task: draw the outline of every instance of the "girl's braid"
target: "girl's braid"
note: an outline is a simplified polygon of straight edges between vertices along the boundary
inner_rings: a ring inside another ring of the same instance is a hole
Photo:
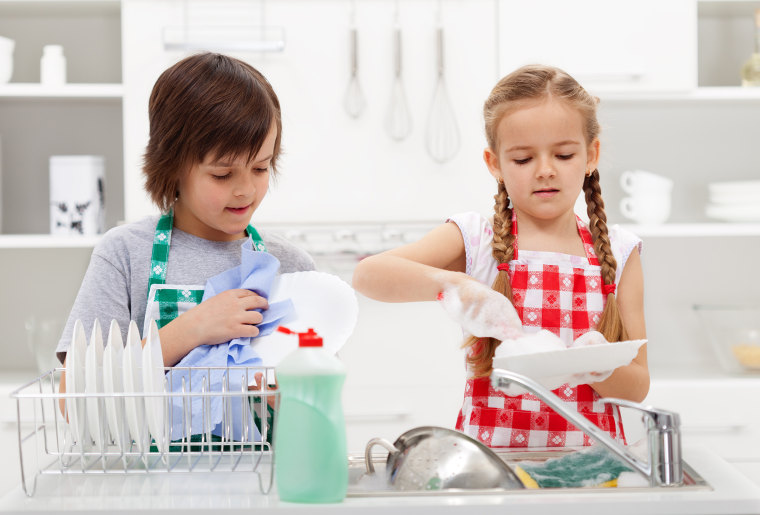
[[[607,221],[599,180],[599,173],[596,169],[585,179],[583,188],[587,205],[587,213],[589,217],[589,228],[592,235],[594,250],[601,267],[601,275],[605,285],[615,285],[617,263],[612,252],[608,232]],[[596,329],[603,334],[607,340],[612,342],[628,339],[619,312],[615,293],[609,293],[606,299],[605,306],[600,320]]]
[[[494,208],[492,254],[499,264],[507,264],[512,260],[514,253],[514,244],[515,237],[512,231],[512,210],[509,206],[509,197],[504,183],[499,181],[497,193],[494,197]],[[467,357],[467,361],[476,377],[488,375],[492,369],[492,361],[496,347],[502,342],[492,338],[481,338],[473,336],[467,339],[463,346],[470,349]],[[494,290],[504,294],[511,302],[512,294],[508,271],[499,271],[492,286]]]

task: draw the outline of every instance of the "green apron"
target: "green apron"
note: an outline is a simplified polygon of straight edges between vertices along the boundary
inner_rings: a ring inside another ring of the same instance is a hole
[[[145,314],[143,334],[151,321],[155,319],[159,329],[201,302],[204,292],[203,286],[183,286],[165,285],[173,224],[173,210],[160,217],[156,226],[152,249],[148,290],[148,300]],[[256,251],[267,252],[266,247],[261,237],[252,225],[248,225],[246,232],[252,238],[253,247]],[[250,399],[254,422],[261,433],[261,421],[258,415],[261,411],[261,398],[253,395]],[[274,411],[267,403],[267,442],[271,444],[273,432]],[[203,435],[193,435],[190,441],[201,443]],[[218,436],[212,435],[212,441],[222,441]],[[169,451],[178,451],[182,448],[172,446]],[[152,447],[153,452],[158,450]]]

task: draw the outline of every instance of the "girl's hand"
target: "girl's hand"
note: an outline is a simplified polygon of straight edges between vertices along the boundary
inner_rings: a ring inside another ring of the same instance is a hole
[[[223,343],[236,338],[257,336],[260,330],[255,326],[262,322],[263,316],[257,309],[263,310],[268,308],[267,300],[255,293],[245,289],[231,289],[218,294],[199,304],[182,315],[177,320],[184,317],[183,324],[192,335],[191,340],[198,345]]]
[[[599,331],[588,331],[579,337],[572,343],[571,348],[576,348],[593,345],[609,344],[605,337]],[[594,371],[576,374],[573,377],[573,382],[577,384],[589,384],[599,382],[608,378],[615,370],[609,370],[607,371]]]
[[[467,278],[446,286],[438,298],[445,311],[468,333],[477,337],[490,337],[500,340],[517,339],[524,335],[521,322],[517,313],[510,301],[503,295],[477,281]]]
[[[585,333],[579,337],[572,343],[571,348],[575,348],[593,345],[607,344],[609,343],[603,335],[597,331],[593,330]]]

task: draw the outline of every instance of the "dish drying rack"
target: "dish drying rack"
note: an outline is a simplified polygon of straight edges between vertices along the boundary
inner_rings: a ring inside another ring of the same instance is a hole
[[[10,396],[16,400],[20,465],[23,491],[30,497],[34,495],[39,477],[44,474],[86,474],[113,475],[245,472],[257,475],[260,492],[267,495],[273,486],[274,450],[271,442],[279,393],[275,387],[267,384],[266,378],[274,377],[272,367],[172,367],[165,369],[168,384],[174,384],[172,376],[179,374],[180,391],[129,393],[59,393],[59,384],[65,368],[55,368],[15,390]],[[157,442],[151,432],[145,445],[138,445],[129,432],[125,407],[127,398],[136,399],[145,421],[145,406],[161,404],[164,417],[163,442]],[[89,435],[79,440],[72,424],[68,422],[68,402],[80,402],[79,407],[95,402],[99,410],[100,447]],[[106,399],[114,399],[123,436],[121,444],[108,430],[109,425],[104,407]],[[222,422],[215,427],[218,435],[212,434],[211,402],[221,402]],[[202,431],[198,434],[190,434],[195,425],[191,408],[194,402],[201,407]],[[213,373],[222,373],[223,380],[219,391],[209,391],[207,379]],[[243,427],[233,428],[232,404],[236,402],[249,417],[242,416],[235,422]],[[172,439],[171,421],[180,417],[183,437]],[[230,391],[229,378],[232,374],[241,379],[240,391]],[[259,381],[260,389],[248,390],[246,386]],[[233,433],[243,435],[233,439]]]

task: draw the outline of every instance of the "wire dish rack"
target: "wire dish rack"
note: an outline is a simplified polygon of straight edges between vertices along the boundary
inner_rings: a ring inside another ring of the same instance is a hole
[[[22,487],[27,496],[34,496],[38,477],[43,474],[160,474],[218,472],[249,472],[258,476],[259,488],[264,495],[270,492],[273,483],[274,453],[272,437],[280,392],[265,379],[274,377],[273,368],[261,367],[167,367],[163,391],[135,393],[58,393],[64,368],[57,368],[45,373],[14,391],[10,396],[16,399]]]

